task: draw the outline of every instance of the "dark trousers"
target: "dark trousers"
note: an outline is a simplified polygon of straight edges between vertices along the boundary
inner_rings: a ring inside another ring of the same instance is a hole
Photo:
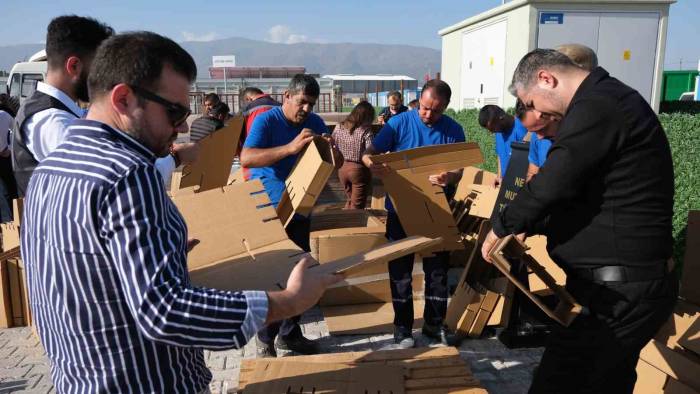
[[[344,188],[347,200],[344,209],[364,209],[368,198],[371,192],[371,182],[372,178],[370,170],[361,163],[345,161],[343,165],[338,171],[339,179]]]
[[[289,319],[271,323],[261,329],[258,333],[258,339],[267,344],[273,344],[275,337],[278,335],[284,339],[298,337],[302,335],[301,329],[299,323],[301,316],[296,316]],[[296,215],[285,229],[288,236],[294,243],[306,252],[310,252],[310,219]]]
[[[601,284],[569,278],[566,287],[576,300],[585,307],[585,313],[578,316],[569,327],[557,326],[550,336],[541,361],[533,380],[529,393],[611,393],[619,394],[632,393],[636,380],[635,368],[642,348],[646,345],[670,316],[678,296],[678,280],[675,273],[669,273],[664,279],[640,282],[611,282]]]
[[[448,298],[447,275],[449,256],[448,252],[440,252],[432,257],[423,258],[423,268],[425,276],[425,298],[424,323],[431,325],[441,325],[445,319]],[[404,334],[410,334],[414,323],[414,311],[412,293],[412,276],[414,255],[409,255],[388,262],[393,307],[395,314],[394,323],[396,330]],[[389,241],[394,241],[407,237],[399,221],[398,217],[394,212],[390,212],[387,217],[386,236]]]

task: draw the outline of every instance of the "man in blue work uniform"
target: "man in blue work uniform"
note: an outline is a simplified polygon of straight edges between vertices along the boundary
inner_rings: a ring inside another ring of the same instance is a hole
[[[497,156],[498,171],[497,176],[494,182],[494,187],[498,187],[508,167],[511,151],[511,142],[522,142],[527,133],[527,130],[518,119],[506,113],[501,107],[494,105],[487,105],[482,107],[479,113],[479,124],[484,128],[495,134],[495,149]]]
[[[363,163],[372,170],[374,176],[381,178],[390,170],[386,165],[379,165],[372,163],[370,156],[381,153],[401,151],[426,146],[461,142],[465,141],[464,131],[460,125],[449,117],[442,115],[449,102],[451,94],[450,88],[444,81],[432,80],[425,84],[421,93],[419,110],[406,112],[393,116],[380,131],[363,155]],[[452,344],[454,337],[443,324],[446,313],[448,295],[447,282],[448,252],[439,252],[435,256],[424,258],[423,267],[425,274],[425,305],[423,334],[431,338],[440,340],[446,344]],[[394,334],[396,344],[401,348],[409,348],[415,345],[412,333],[414,319],[412,293],[412,276],[414,256],[410,255],[388,262],[390,284],[395,315],[394,322],[395,327]],[[388,210],[386,237],[391,241],[401,239],[407,236],[389,198],[385,204]],[[432,175],[430,179],[433,184],[449,189],[458,183],[461,176],[461,170]],[[396,199],[402,196],[391,196]]]

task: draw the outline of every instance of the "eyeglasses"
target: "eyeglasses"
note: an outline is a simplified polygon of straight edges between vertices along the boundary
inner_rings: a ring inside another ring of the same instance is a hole
[[[145,99],[159,104],[165,107],[168,118],[173,127],[178,127],[186,121],[191,112],[189,108],[177,103],[172,102],[145,89],[135,86],[129,85],[130,87],[136,94]]]

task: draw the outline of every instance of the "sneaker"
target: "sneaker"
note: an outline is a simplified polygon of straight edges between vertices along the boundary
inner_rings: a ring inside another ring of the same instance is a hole
[[[278,336],[275,341],[275,346],[278,350],[288,352],[293,352],[305,355],[310,355],[320,353],[320,347],[317,342],[306,338],[302,335],[285,338]]]
[[[391,348],[400,349],[409,349],[415,347],[415,341],[411,334],[402,333],[397,331],[396,330],[394,334],[394,338],[395,346]]]
[[[422,328],[422,334],[427,337],[441,342],[444,346],[457,346],[459,342],[459,337],[453,332],[443,325],[434,325],[424,324]]]
[[[268,344],[262,341],[256,337],[256,358],[276,358],[277,355],[274,344]]]

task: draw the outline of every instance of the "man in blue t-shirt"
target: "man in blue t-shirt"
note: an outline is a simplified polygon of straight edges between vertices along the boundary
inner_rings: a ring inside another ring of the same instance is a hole
[[[241,165],[250,169],[250,179],[260,179],[273,205],[277,206],[285,189],[285,181],[295,164],[300,152],[316,135],[321,135],[327,132],[327,128],[323,120],[317,115],[311,112],[320,94],[319,85],[313,77],[303,74],[297,74],[291,79],[288,90],[285,92],[283,106],[273,108],[255,118],[240,154]],[[258,332],[258,356],[276,356],[277,349],[305,354],[318,353],[318,345],[303,336],[299,324],[300,316],[268,325]],[[290,239],[306,252],[310,251],[309,239],[310,227],[309,219],[296,214],[285,229]],[[335,148],[336,165],[342,165],[342,156]]]
[[[438,80],[431,80],[424,85],[420,99],[419,110],[406,112],[393,116],[380,131],[366,151],[362,158],[363,163],[372,171],[373,175],[380,178],[390,171],[387,165],[379,165],[372,163],[370,156],[381,153],[401,151],[414,148],[432,145],[465,142],[465,136],[462,127],[449,117],[442,115],[450,100],[451,90],[445,82]],[[423,334],[429,337],[450,345],[454,343],[454,335],[448,331],[444,324],[448,299],[447,274],[449,256],[448,252],[439,252],[435,256],[423,258],[423,266],[425,277],[425,305]],[[399,348],[411,348],[415,343],[412,334],[414,315],[412,296],[412,276],[414,256],[410,255],[388,262],[390,284],[395,315],[394,322],[394,339]],[[407,236],[392,205],[391,200],[387,199],[387,209],[386,238],[391,241],[401,239]],[[434,185],[454,188],[461,178],[461,170],[432,175],[429,178]],[[402,196],[391,196],[396,199]]]
[[[479,124],[484,128],[495,134],[495,150],[497,155],[498,167],[497,176],[494,182],[494,187],[500,186],[501,181],[507,169],[511,153],[511,142],[522,142],[527,133],[527,129],[522,124],[520,120],[506,113],[501,107],[494,105],[486,105],[479,111]]]

